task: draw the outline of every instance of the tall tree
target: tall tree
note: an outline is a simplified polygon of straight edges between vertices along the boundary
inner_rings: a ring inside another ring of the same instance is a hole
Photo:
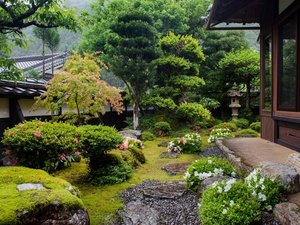
[[[46,46],[51,50],[52,58],[52,77],[54,74],[54,51],[58,51],[57,50],[59,47],[60,40],[60,36],[58,32],[57,28],[50,28],[52,29],[47,29],[47,35],[45,41]]]
[[[220,61],[219,66],[220,64],[220,69],[224,74],[223,78],[224,82],[232,83],[234,82],[245,85],[247,94],[246,97],[246,108],[249,109],[250,107],[250,102],[252,82],[254,81],[254,79],[259,77],[260,66],[259,65],[259,54],[255,50],[249,49],[242,49],[244,50],[234,51],[229,53]]]
[[[144,93],[151,82],[153,74],[153,66],[152,62],[156,56],[155,46],[156,40],[156,31],[153,25],[153,21],[151,17],[139,9],[139,5],[136,5],[136,8],[125,14],[119,16],[116,21],[111,27],[112,32],[108,39],[107,51],[107,55],[110,60],[111,69],[119,78],[123,80],[127,87],[133,103],[133,121],[134,129],[139,128],[139,107],[141,99],[141,95]]]
[[[36,37],[42,41],[42,55],[43,59],[42,61],[43,65],[43,69],[42,76],[44,79],[45,75],[45,45],[46,33],[46,29],[44,28],[35,27],[33,31],[33,32]]]
[[[32,0],[28,1],[18,0],[0,0],[0,36],[1,40],[0,51],[0,66],[2,69],[0,77],[7,76],[9,73],[12,78],[15,75],[11,72],[15,72],[18,70],[11,69],[13,66],[13,62],[7,60],[11,52],[12,44],[24,47],[26,43],[21,29],[31,26],[41,27],[43,28],[58,27],[60,26],[72,30],[78,29],[77,22],[77,16],[76,11],[70,9],[62,5],[63,0]]]

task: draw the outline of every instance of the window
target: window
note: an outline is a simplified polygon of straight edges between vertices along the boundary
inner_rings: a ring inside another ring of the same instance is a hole
[[[264,52],[263,52],[264,62],[263,83],[263,109],[271,110],[272,106],[272,40],[271,36],[268,36],[264,41]]]
[[[299,107],[297,105],[298,98],[297,95],[298,86],[297,84],[298,80],[297,71],[297,15],[295,14],[279,26],[279,41],[278,64],[278,110],[285,111],[299,111]]]

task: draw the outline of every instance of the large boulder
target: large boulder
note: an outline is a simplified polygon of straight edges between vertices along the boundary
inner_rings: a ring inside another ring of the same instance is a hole
[[[279,163],[267,163],[262,166],[262,172],[261,170],[262,175],[268,177],[272,178],[277,179],[283,183],[288,189],[289,194],[290,193],[295,193],[300,191],[300,184],[299,175],[294,167],[291,165]]]
[[[17,224],[34,225],[88,225],[90,224],[88,215],[79,197],[80,193],[78,189],[74,187],[69,183],[61,179],[50,176],[49,174],[43,171],[21,167],[0,167],[0,225],[13,225]]]
[[[300,215],[299,208],[296,204],[287,202],[283,203],[282,203],[275,205],[274,212],[275,217],[277,218],[282,225],[299,225],[300,223]]]

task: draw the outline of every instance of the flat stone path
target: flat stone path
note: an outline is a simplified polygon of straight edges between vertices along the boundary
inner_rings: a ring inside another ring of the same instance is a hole
[[[244,163],[252,167],[256,167],[265,162],[282,163],[288,163],[288,156],[296,152],[290,149],[280,145],[264,140],[260,138],[229,138],[222,141],[224,145],[232,151],[238,156],[241,157]]]

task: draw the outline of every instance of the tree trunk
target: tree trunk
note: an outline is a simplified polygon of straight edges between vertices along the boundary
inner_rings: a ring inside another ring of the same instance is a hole
[[[133,126],[134,130],[137,130],[139,127],[139,103],[137,97],[134,97],[133,102],[134,102],[133,105]]]
[[[42,45],[42,50],[43,64],[43,70],[42,75],[43,73],[43,79],[45,79],[45,37],[43,36],[45,36],[44,32],[45,33],[43,29],[43,34]]]
[[[52,49],[52,78],[54,75],[54,56],[53,58],[54,53]]]
[[[247,84],[246,82],[246,90],[247,88],[246,92],[247,90],[246,99],[246,108],[249,109],[250,109],[250,105],[251,91],[251,85],[249,81]]]

